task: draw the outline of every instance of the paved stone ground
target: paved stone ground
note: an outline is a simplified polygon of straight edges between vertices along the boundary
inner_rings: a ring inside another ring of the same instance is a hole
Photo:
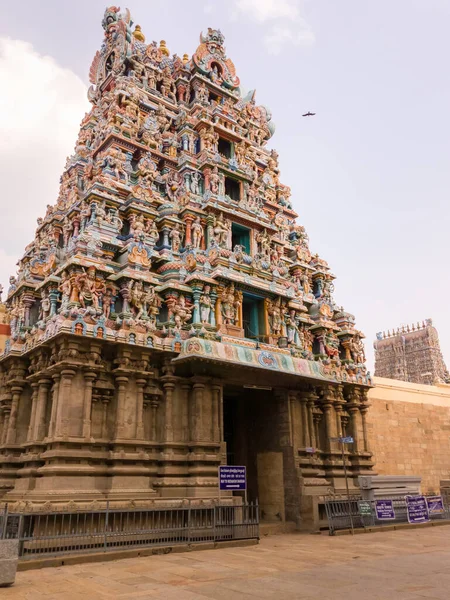
[[[132,600],[141,599],[158,600],[243,600],[266,599],[289,600],[448,600],[450,596],[450,526],[338,537],[331,538],[325,535],[289,534],[265,537],[259,546],[173,554],[18,572],[15,586],[0,590],[1,600],[96,600],[111,599]]]

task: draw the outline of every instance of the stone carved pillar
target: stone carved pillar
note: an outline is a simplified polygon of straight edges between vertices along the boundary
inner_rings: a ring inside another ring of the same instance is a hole
[[[122,376],[118,376],[114,379],[117,385],[117,414],[116,429],[115,438],[123,438],[125,434],[125,414],[126,392],[128,381],[128,377]]]
[[[3,437],[4,428],[5,420],[5,412],[4,408],[0,408],[0,445],[1,445]]]
[[[368,410],[370,406],[367,395],[367,390],[361,390],[361,401],[359,409],[361,414],[362,427],[363,435],[363,440],[364,452],[370,453],[370,448],[367,427],[367,422],[366,417]]]
[[[336,442],[331,441],[331,438],[337,437],[336,426],[336,420],[333,414],[334,396],[333,389],[332,386],[325,388],[322,400],[322,406],[325,423],[325,433],[326,435],[325,448],[328,453],[336,452]]]
[[[185,217],[186,230],[185,231],[185,240],[184,245],[187,246],[192,244],[192,237],[191,239],[192,231],[192,224],[194,219],[193,215],[188,214]]]
[[[158,396],[154,395],[153,395],[150,403],[151,411],[151,437],[152,441],[156,441],[157,435],[157,411],[159,403],[158,398]]]
[[[187,383],[183,383],[181,386],[183,402],[182,405],[182,431],[183,441],[189,441],[190,437],[189,432],[189,400],[191,385]]]
[[[107,439],[108,435],[107,419],[108,415],[108,406],[110,403],[111,398],[107,394],[103,395],[101,399],[102,403],[102,415],[101,438],[103,439]]]
[[[222,324],[222,314],[221,307],[222,303],[221,300],[221,296],[222,290],[218,290],[218,294],[217,299],[215,305],[215,318],[217,327],[220,327]]]
[[[84,388],[83,411],[82,436],[87,441],[89,441],[91,437],[91,431],[92,427],[91,418],[92,396],[92,392],[93,382],[97,376],[95,372],[89,372],[84,372]]]
[[[35,419],[37,403],[38,395],[38,391],[39,385],[37,382],[33,382],[31,385],[33,391],[31,399],[31,411],[28,429],[27,434],[27,442],[33,441],[33,437],[35,425]]]
[[[57,406],[56,418],[55,437],[67,437],[69,425],[68,416],[68,408],[70,401],[70,396],[72,381],[73,377],[76,375],[76,371],[69,369],[65,369],[61,371],[61,378],[59,386],[59,390]]]
[[[307,407],[309,435],[310,439],[311,447],[316,448],[317,443],[314,425],[314,412],[315,402],[318,397],[314,392],[310,392],[308,395]]]
[[[221,442],[221,395],[222,390],[221,386],[217,385],[212,385],[212,401],[211,440],[215,442]]]
[[[320,423],[322,419],[323,414],[321,410],[320,410],[317,406],[313,416],[316,440],[316,444],[318,449],[322,449],[321,448],[319,429]]]
[[[201,290],[197,288],[194,287],[192,295],[193,295],[194,304],[194,308],[192,320],[194,324],[198,324],[201,323],[200,314],[200,302]]]
[[[335,400],[334,405],[336,417],[336,432],[338,437],[341,437],[343,435],[342,424],[342,418],[343,406],[345,402],[343,395],[343,390],[342,386],[338,386],[335,391]]]
[[[173,441],[173,392],[175,387],[175,383],[171,380],[163,382],[163,386],[165,397],[165,401],[164,405],[165,409],[164,418],[164,441],[168,442]]]
[[[1,443],[3,447],[4,444],[5,446],[6,441],[9,424],[10,414],[11,410],[10,407],[6,407],[3,409],[4,415],[2,437]]]
[[[59,390],[60,380],[60,375],[56,373],[53,377],[54,382],[52,390],[52,404],[50,422],[48,437],[54,437],[56,429],[56,418],[58,407]]]
[[[352,436],[354,441],[353,444],[353,453],[357,454],[360,452],[359,429],[359,420],[361,415],[359,409],[360,403],[359,390],[356,388],[351,390],[350,400],[347,405],[348,411],[350,413],[351,425]]]
[[[307,403],[309,398],[308,393],[304,392],[301,392],[299,397],[301,409],[302,429],[302,447],[305,448],[311,446],[311,442],[309,430],[309,424]]]
[[[144,439],[144,422],[143,418],[144,406],[144,388],[147,382],[145,378],[141,378],[136,380],[137,392],[136,415],[136,435],[137,439]]]
[[[196,442],[200,440],[202,436],[203,408],[203,401],[205,384],[201,383],[195,383],[193,386],[193,400],[191,413],[190,434],[191,440]]]
[[[9,416],[9,420],[6,438],[6,444],[14,444],[16,440],[16,431],[18,410],[19,402],[21,394],[23,390],[23,386],[15,385],[11,387],[12,396],[11,411]]]
[[[46,431],[46,413],[48,398],[48,394],[51,384],[51,379],[40,379],[38,383],[39,384],[36,411],[34,423],[34,429],[32,435],[32,441],[41,441],[44,439]]]

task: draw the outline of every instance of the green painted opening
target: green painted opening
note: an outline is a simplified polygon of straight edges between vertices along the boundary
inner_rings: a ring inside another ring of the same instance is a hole
[[[232,223],[232,250],[236,245],[240,245],[244,247],[246,253],[250,255],[250,229],[235,223]]]
[[[252,339],[257,339],[263,337],[266,333],[264,329],[264,301],[260,297],[245,293],[243,296],[243,305],[242,309],[243,313],[243,324],[245,337]]]

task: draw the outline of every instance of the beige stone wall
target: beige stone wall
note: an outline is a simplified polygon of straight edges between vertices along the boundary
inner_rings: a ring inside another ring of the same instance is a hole
[[[422,492],[438,492],[440,479],[450,479],[450,385],[434,386],[422,385],[375,377],[374,381],[375,387],[369,392],[369,398],[372,405],[368,413],[368,426],[371,449],[374,454],[375,470],[379,475],[422,475]]]

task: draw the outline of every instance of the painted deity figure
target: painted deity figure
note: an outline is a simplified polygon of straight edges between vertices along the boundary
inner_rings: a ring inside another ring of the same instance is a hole
[[[200,217],[196,217],[196,218],[192,224],[191,230],[192,232],[192,241],[194,248],[200,248],[203,237],[203,227],[201,223]]]
[[[191,318],[192,314],[192,308],[188,307],[184,295],[181,295],[172,307],[172,313],[174,318],[175,326],[175,330],[181,330],[182,326],[186,324]]]
[[[89,223],[91,215],[91,207],[83,200],[80,207],[80,215],[81,231],[82,231],[86,228]]]
[[[146,313],[150,320],[154,323],[159,312],[162,302],[160,296],[156,294],[153,286],[149,286],[145,292],[144,301],[144,308]]]
[[[299,329],[297,321],[297,315],[295,310],[291,309],[286,317],[286,326],[288,342],[289,344],[297,346],[301,346],[301,339],[299,333]]]
[[[270,329],[272,334],[278,336],[282,334],[283,320],[285,309],[281,301],[281,296],[277,300],[273,301],[268,301],[268,311]]]
[[[111,309],[114,304],[114,298],[113,291],[111,288],[107,288],[103,296],[102,305],[102,311],[105,318],[106,319],[110,318]]]
[[[229,223],[226,222],[222,214],[220,214],[215,220],[213,231],[213,235],[215,240],[220,247],[225,248],[228,246],[228,241],[230,229]]]
[[[235,290],[233,282],[228,287],[223,290],[221,297],[221,311],[223,323],[227,325],[235,325],[237,321],[239,308],[241,303],[241,300],[239,292]]]
[[[323,343],[326,355],[331,358],[337,358],[339,355],[339,341],[336,336],[333,332],[329,332],[323,336]]]
[[[149,188],[151,187],[157,174],[157,168],[155,163],[152,159],[150,154],[142,157],[139,161],[138,166],[141,177],[141,181],[143,186]]]
[[[82,308],[86,308],[87,305],[91,305],[97,310],[99,310],[99,300],[102,296],[103,291],[98,285],[96,279],[96,272],[94,267],[90,267],[88,270],[81,273],[76,276],[76,285],[78,289],[78,295],[80,304]]]
[[[48,291],[43,289],[41,298],[40,307],[39,320],[46,320],[48,317],[50,313],[51,306]]]
[[[200,319],[203,324],[210,324],[210,318],[212,307],[212,300],[210,294],[210,289],[211,289],[209,285],[205,285],[199,300],[200,306]]]
[[[130,233],[133,235],[134,239],[138,240],[144,235],[145,229],[144,218],[142,212],[137,215],[134,213],[129,216],[130,228]]]
[[[365,362],[365,358],[364,345],[361,338],[359,334],[356,334],[353,338],[350,343],[350,350],[353,361],[357,364],[362,364]]]
[[[169,234],[169,239],[170,237],[171,243],[172,251],[177,252],[179,251],[181,243],[181,234],[180,227],[179,223],[176,223],[174,227],[171,230]]]
[[[201,176],[200,174],[196,172],[192,172],[190,176],[190,190],[193,194],[198,195],[200,192],[200,184]]]
[[[57,289],[61,292],[61,311],[67,308],[70,301],[72,290],[72,281],[65,270],[61,275],[61,281]]]
[[[63,234],[63,239],[64,247],[67,248],[73,229],[73,225],[72,223],[67,216],[66,216],[63,222],[63,228],[62,226]]]
[[[145,232],[146,234],[150,239],[154,246],[155,243],[156,244],[159,238],[159,232],[155,221],[154,220],[146,219],[145,224]]]
[[[130,282],[130,295],[131,305],[134,310],[136,320],[139,320],[142,316],[144,312],[144,300],[145,294],[142,281],[138,281]]]
[[[212,194],[219,194],[220,184],[220,177],[219,173],[218,168],[219,167],[215,166],[212,171],[209,178],[210,190]]]

